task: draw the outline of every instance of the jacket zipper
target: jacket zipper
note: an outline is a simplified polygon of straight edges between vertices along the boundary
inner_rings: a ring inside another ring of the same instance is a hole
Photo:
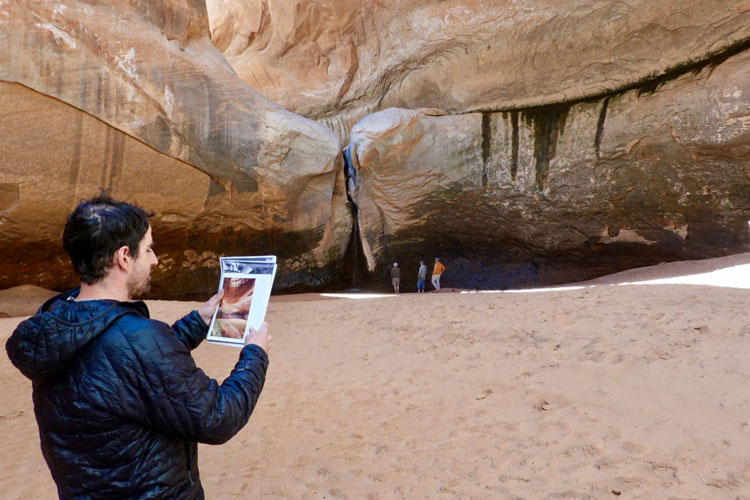
[[[194,485],[194,480],[192,476],[192,469],[191,467],[192,463],[192,459],[190,451],[190,445],[191,444],[186,441],[184,444],[187,460],[186,469],[187,467],[187,474],[191,485]]]

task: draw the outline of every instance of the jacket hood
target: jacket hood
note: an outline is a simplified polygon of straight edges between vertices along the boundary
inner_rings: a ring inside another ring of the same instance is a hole
[[[6,344],[6,350],[11,361],[25,376],[35,382],[47,382],[53,380],[67,369],[78,356],[84,350],[115,321],[125,314],[133,313],[148,317],[148,310],[144,302],[121,302],[114,300],[96,300],[77,302],[72,299],[78,295],[79,289],[75,288],[51,298],[42,305],[34,316],[20,323]]]

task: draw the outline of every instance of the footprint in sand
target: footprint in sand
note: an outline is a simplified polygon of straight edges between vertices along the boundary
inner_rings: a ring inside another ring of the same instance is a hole
[[[543,399],[539,399],[534,406],[534,408],[540,411],[550,411],[552,408],[552,406],[547,400]]]

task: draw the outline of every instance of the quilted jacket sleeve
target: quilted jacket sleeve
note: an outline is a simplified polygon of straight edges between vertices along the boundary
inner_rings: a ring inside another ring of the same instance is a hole
[[[172,330],[177,338],[191,350],[196,348],[205,338],[207,334],[208,328],[197,310],[192,312],[176,322],[172,326]]]
[[[197,367],[189,351],[189,346],[181,341],[178,334],[165,324],[153,320],[137,319],[122,323],[123,340],[130,345],[119,353],[130,357],[128,373],[121,374],[129,379],[127,385],[133,392],[118,399],[120,403],[109,408],[112,412],[128,419],[134,419],[168,434],[177,435],[189,440],[212,444],[219,444],[225,442],[237,433],[248,421],[263,387],[269,359],[262,348],[253,345],[245,346],[240,353],[239,359],[230,375],[220,384]]]

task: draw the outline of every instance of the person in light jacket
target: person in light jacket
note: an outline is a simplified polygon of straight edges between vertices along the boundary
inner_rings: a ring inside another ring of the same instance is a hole
[[[427,267],[424,262],[425,261],[420,260],[420,265],[418,271],[417,289],[417,293],[424,293],[427,269]]]
[[[394,262],[391,270],[391,274],[392,284],[394,288],[394,293],[399,295],[400,281],[400,269],[397,262]]]

